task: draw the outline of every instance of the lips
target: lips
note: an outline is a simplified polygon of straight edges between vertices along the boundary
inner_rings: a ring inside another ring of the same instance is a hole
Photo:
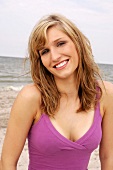
[[[69,60],[65,60],[61,62],[55,65],[54,64],[54,68],[60,69],[61,68],[65,67],[67,64]]]

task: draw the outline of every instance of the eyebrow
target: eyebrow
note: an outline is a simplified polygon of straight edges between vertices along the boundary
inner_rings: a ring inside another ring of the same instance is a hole
[[[59,38],[53,41],[54,42],[55,42],[65,37],[60,37],[62,38]]]

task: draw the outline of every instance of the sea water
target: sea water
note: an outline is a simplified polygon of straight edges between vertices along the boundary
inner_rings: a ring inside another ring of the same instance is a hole
[[[27,73],[30,71],[30,67],[29,62],[28,60],[25,65],[25,59],[21,58],[7,57],[0,57],[0,88],[13,88],[14,90],[22,88],[25,85],[29,83],[32,83],[32,79],[30,73]],[[107,64],[98,64],[98,65],[100,69],[103,74],[103,79],[109,81],[113,83],[113,65]]]

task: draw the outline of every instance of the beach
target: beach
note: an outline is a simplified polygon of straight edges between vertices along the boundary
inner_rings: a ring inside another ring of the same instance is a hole
[[[1,154],[3,142],[5,136],[6,130],[7,125],[10,113],[11,107],[12,106],[15,99],[19,91],[19,89],[15,89],[11,87],[7,87],[9,88],[1,88],[0,91],[0,156]],[[28,168],[28,163],[29,159],[28,154],[27,139],[23,150],[18,163],[18,168],[16,169],[21,170],[27,170]],[[98,153],[98,147],[92,154],[90,160],[88,168],[88,170],[100,170],[100,163]]]

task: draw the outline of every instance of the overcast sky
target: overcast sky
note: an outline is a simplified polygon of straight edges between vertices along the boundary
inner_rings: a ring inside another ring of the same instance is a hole
[[[33,27],[36,23],[43,15],[53,13],[59,13],[64,15],[73,21],[83,33],[87,36],[91,43],[95,60],[96,62],[101,63],[113,63],[113,0],[76,0],[0,0],[0,56],[25,57],[27,51],[27,47],[28,39]]]

